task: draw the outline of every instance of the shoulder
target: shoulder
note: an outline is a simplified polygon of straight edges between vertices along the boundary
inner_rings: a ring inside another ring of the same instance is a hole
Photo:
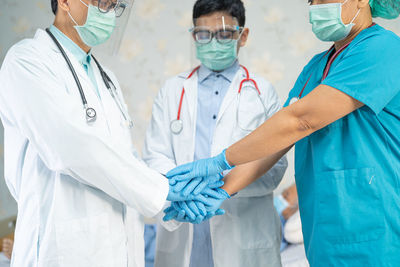
[[[254,80],[256,83],[259,90],[260,90],[261,96],[263,96],[264,100],[270,104],[276,103],[280,103],[280,101],[277,93],[272,83],[267,79],[259,75],[254,73],[250,73],[250,78]]]
[[[164,84],[160,91],[161,94],[169,94],[177,90],[181,91],[183,86],[183,84],[184,82],[193,70],[191,69],[174,76],[167,79]]]
[[[267,79],[255,73],[250,73],[250,78],[254,80],[257,84],[261,93],[269,94],[270,93],[275,93],[275,91],[274,87],[271,82]]]
[[[355,51],[360,51],[371,54],[378,55],[382,58],[382,56],[386,55],[395,56],[400,55],[400,37],[391,31],[385,29],[378,25],[373,26],[373,27],[366,29],[357,36],[353,44],[351,44]]]
[[[5,58],[3,63],[3,67],[4,67],[10,64],[13,65],[31,65],[29,66],[34,67],[47,66],[46,62],[50,63],[52,60],[44,60],[49,58],[50,54],[52,51],[50,47],[43,44],[43,38],[39,37],[45,32],[39,29],[36,33],[35,38],[24,39],[13,45],[8,51]]]

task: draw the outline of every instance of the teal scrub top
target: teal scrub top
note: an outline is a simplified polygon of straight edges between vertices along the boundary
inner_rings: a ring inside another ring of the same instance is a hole
[[[303,96],[310,92],[320,84],[328,85],[347,94],[366,105],[341,119],[297,142],[295,148],[295,170],[306,253],[311,266],[363,266],[400,266],[400,37],[376,24],[360,33],[333,63],[326,79],[321,81],[328,57],[325,52],[315,56],[303,70],[290,94],[285,106],[289,105],[289,101],[294,97],[298,97],[307,81],[311,77],[304,91]]]

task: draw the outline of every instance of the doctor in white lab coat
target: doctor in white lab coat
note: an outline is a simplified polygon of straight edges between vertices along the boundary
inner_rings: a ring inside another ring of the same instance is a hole
[[[222,207],[227,213],[222,216],[216,216],[210,220],[211,235],[213,246],[214,266],[235,267],[243,266],[244,261],[251,264],[247,266],[279,266],[280,235],[280,221],[273,205],[273,191],[279,184],[287,167],[287,162],[284,157],[276,166],[254,183],[223,203]],[[191,71],[180,74],[167,81],[165,85],[160,91],[155,101],[151,123],[147,133],[143,156],[148,166],[164,174],[176,166],[190,162],[194,159],[198,81],[196,73],[192,78],[185,80]],[[165,227],[158,227],[157,239],[156,266],[166,266],[185,267],[189,266],[192,242],[193,224],[179,224],[162,223]],[[244,70],[240,69],[235,76],[231,85],[224,99],[218,115],[211,148],[212,156],[219,154],[223,149],[251,132],[242,130],[238,127],[236,118],[238,106],[238,90],[240,83],[246,76]],[[259,125],[280,109],[279,99],[270,83],[260,77],[250,74],[258,84],[264,104],[268,109],[266,113],[255,94],[243,94],[241,101],[246,101],[245,113],[239,116],[243,119],[243,125],[247,125],[252,128]],[[170,129],[170,122],[176,119],[181,92],[183,85],[186,89],[181,114],[183,125],[183,131],[178,135],[173,134]]]
[[[78,35],[68,17],[68,11],[80,25],[84,25],[88,8],[82,4],[91,4],[91,1],[67,0],[52,1],[58,5],[56,20],[51,30],[65,50],[78,76],[88,103],[97,113],[97,120],[91,124],[87,124],[80,94],[75,81],[60,51],[47,33],[39,28],[34,38],[21,41],[9,50],[0,71],[0,115],[5,131],[5,179],[11,193],[18,203],[18,216],[12,260],[12,266],[19,267],[28,266],[93,267],[97,266],[112,267],[144,267],[143,216],[155,216],[165,204],[169,186],[167,180],[157,172],[150,169],[135,156],[129,130],[117,103],[126,108],[118,82],[112,72],[105,70],[115,85],[119,101],[114,101],[100,75],[99,69],[91,58],[88,45]],[[76,55],[83,54],[83,59]],[[88,65],[92,70],[87,72]]]
[[[271,84],[262,78],[250,73],[248,77],[245,69],[233,58],[226,68],[218,72],[211,70],[207,61],[203,61],[199,69],[195,71],[191,70],[180,74],[167,81],[155,100],[151,123],[148,129],[143,154],[143,158],[150,167],[165,174],[174,167],[193,161],[194,157],[199,157],[199,150],[205,150],[213,156],[219,154],[222,150],[248,134],[280,109],[279,100]],[[237,267],[281,266],[280,253],[281,228],[279,218],[273,206],[273,191],[280,182],[287,167],[286,158],[282,158],[268,173],[251,185],[223,203],[222,208],[226,210],[226,215],[213,217],[209,222],[209,233],[212,245],[210,254],[207,248],[198,248],[193,241],[196,235],[204,235],[205,230],[195,230],[199,226],[175,221],[163,222],[158,228],[155,267],[190,267],[194,266]],[[220,21],[219,17],[224,16],[223,20],[228,26],[237,23],[235,17],[219,10],[206,10],[211,6],[221,8],[218,4],[205,1],[197,1],[194,10],[201,10],[206,13],[201,15],[203,19],[202,32],[209,27],[216,31],[214,21]],[[198,112],[207,113],[215,106],[204,108],[206,102],[214,103],[214,99],[222,94],[221,88],[229,80],[225,95],[220,103],[219,110],[213,119],[212,113],[209,121],[204,122],[204,116]],[[177,117],[181,105],[180,119],[183,123],[181,133],[174,133],[171,124]],[[210,148],[199,148],[197,143],[203,139],[204,132],[210,132]],[[260,91],[260,96],[252,83],[244,83],[241,95],[237,94],[241,83],[247,77],[255,81]],[[247,37],[248,30],[244,29],[241,41],[243,46]],[[185,88],[181,106],[182,88]],[[230,1],[235,4],[241,1]],[[226,7],[229,11],[235,8]],[[206,91],[210,92],[208,97]]]

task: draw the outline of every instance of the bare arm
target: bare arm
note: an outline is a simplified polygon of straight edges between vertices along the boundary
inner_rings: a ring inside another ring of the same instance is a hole
[[[290,147],[298,141],[324,127],[347,115],[363,106],[364,104],[344,93],[332,87],[324,85],[320,85],[304,98],[293,104],[281,110],[264,123],[251,134],[234,144],[226,150],[226,157],[229,163],[236,166],[261,159],[270,157],[284,151],[288,151]]]
[[[232,195],[238,192],[254,182],[271,169],[291,148],[292,146],[268,157],[251,162],[240,165],[233,169],[225,178],[225,183],[222,188],[230,195]]]

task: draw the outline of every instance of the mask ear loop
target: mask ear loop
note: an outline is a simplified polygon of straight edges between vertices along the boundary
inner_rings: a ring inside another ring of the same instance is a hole
[[[350,25],[351,23],[352,25],[354,21],[355,21],[359,14],[361,10],[362,9],[358,9],[358,10],[355,16],[349,24]],[[346,4],[349,0],[347,0],[341,4],[341,9],[342,7],[342,6]]]
[[[72,16],[68,10],[68,14],[69,16],[76,26],[80,26],[79,25],[76,21]],[[80,2],[88,8],[89,8],[89,5],[88,5],[81,0],[79,0]]]
[[[359,16],[361,9],[358,9],[358,10],[355,16],[350,23],[351,24],[353,24],[357,17]]]

